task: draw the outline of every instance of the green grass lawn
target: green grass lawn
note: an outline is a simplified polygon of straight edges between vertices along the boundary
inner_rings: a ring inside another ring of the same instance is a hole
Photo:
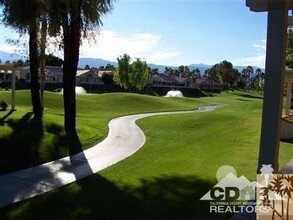
[[[131,114],[141,112],[187,109],[191,109],[200,105],[213,104],[224,105],[213,112],[158,116],[142,119],[138,123],[146,135],[147,139],[145,146],[132,156],[100,172],[69,185],[37,197],[5,208],[0,211],[0,219],[169,219],[226,219],[230,216],[209,214],[209,204],[198,200],[217,182],[216,177],[217,168],[225,164],[234,166],[239,176],[243,175],[252,180],[255,176],[258,154],[262,103],[261,97],[256,94],[235,92],[196,99],[170,99],[130,94],[111,94],[78,96],[78,129],[81,142],[84,148],[92,146],[94,142],[99,141],[104,138],[107,132],[107,124],[110,119],[119,115]],[[43,148],[38,155],[46,155],[45,160],[69,153],[66,144],[54,147],[56,154],[47,153],[47,148],[51,148],[56,138],[63,135],[62,124],[62,99],[60,95],[46,92],[46,103],[47,107],[42,125],[44,131],[41,137],[41,143],[46,143],[46,148],[39,144],[38,149]],[[18,97],[22,97],[21,106],[18,111],[11,116],[11,122],[5,123],[1,130],[12,131],[9,123],[19,120],[30,110],[29,104],[25,104],[28,98],[28,92],[18,92]],[[280,168],[292,157],[293,151],[292,145],[282,143],[280,149]],[[0,142],[1,146],[6,137],[1,131]],[[235,136],[238,123],[239,129],[237,136]],[[46,129],[50,124],[53,129]]]
[[[77,95],[77,131],[79,136],[79,140],[69,140],[65,137],[63,127],[63,99],[61,94],[47,92],[45,95],[45,108],[43,120],[39,121],[32,118],[30,99],[30,91],[18,91],[16,94],[16,106],[17,110],[0,124],[0,174],[17,170],[46,162],[66,156],[71,153],[75,153],[80,150],[89,148],[106,137],[108,130],[107,124],[113,118],[123,115],[145,112],[167,111],[172,110],[194,109],[203,103],[200,99],[169,99],[157,97],[129,94],[118,93],[101,95]],[[0,100],[10,100],[10,92],[4,91],[0,91]],[[6,115],[8,112],[0,112],[0,118]]]

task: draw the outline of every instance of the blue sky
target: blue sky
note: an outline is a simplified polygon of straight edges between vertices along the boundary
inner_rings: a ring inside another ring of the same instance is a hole
[[[115,61],[120,54],[127,53],[132,57],[144,58],[149,63],[153,63],[165,65],[186,65],[196,63],[214,64],[227,59],[235,65],[252,65],[264,67],[265,51],[265,44],[267,20],[267,14],[251,12],[245,5],[245,0],[188,0],[182,1],[168,0],[121,0],[114,2],[114,10],[102,18],[103,24],[100,29],[100,33],[95,35],[95,42],[84,41],[81,50],[80,57],[87,57],[107,59]],[[4,41],[8,38],[13,38],[18,36],[14,33],[0,25],[1,30],[0,43],[0,50],[9,52],[13,52],[13,48]]]

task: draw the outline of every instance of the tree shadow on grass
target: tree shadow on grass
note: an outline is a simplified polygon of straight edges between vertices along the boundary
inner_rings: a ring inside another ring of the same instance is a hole
[[[56,159],[69,155],[73,155],[82,151],[82,145],[77,134],[69,136],[65,136],[63,127],[54,123],[43,125],[42,118],[33,117],[33,112],[28,112],[21,118],[17,120],[10,119],[6,121],[4,125],[10,127],[12,131],[9,135],[0,137],[0,174],[3,174],[23,169],[34,166]],[[49,146],[45,147],[41,144],[44,137],[44,132],[52,133],[53,139]],[[90,168],[86,163],[87,161],[83,154],[80,154],[77,161],[74,157],[70,157],[71,163],[79,163],[81,160],[84,164],[85,170],[87,166],[89,172]],[[69,166],[69,164],[62,164],[65,166]]]
[[[238,98],[240,99],[236,99],[234,100],[246,102],[251,102],[251,100],[244,99]]]
[[[0,126],[4,126],[5,125],[5,121],[9,116],[13,114],[14,111],[15,113],[15,110],[10,110],[10,111],[6,113],[3,117],[0,118]]]
[[[232,215],[218,214],[211,214],[209,210],[209,201],[200,201],[201,197],[212,188],[213,184],[206,180],[201,179],[195,176],[161,176],[150,179],[141,179],[138,186],[116,184],[110,181],[98,174],[94,174],[75,183],[44,195],[0,210],[0,218],[3,219],[123,219],[169,219],[227,219]]]
[[[237,96],[248,98],[259,99],[263,100],[262,99],[264,98],[260,96],[257,96],[249,94],[237,94]]]
[[[8,135],[0,138],[0,144],[1,142],[0,151],[0,173],[3,173],[16,170],[20,168],[27,167],[35,164],[40,162],[40,159],[38,149],[41,143],[43,135],[43,126],[42,119],[34,117],[32,112],[27,112],[21,119],[17,120],[11,120],[5,121],[5,124],[11,128],[12,132]]]
[[[67,155],[72,155],[78,153],[82,151],[82,145],[78,136],[76,133],[72,135],[69,136],[65,135],[63,127],[59,125],[54,123],[51,123],[46,125],[46,131],[54,136],[53,138],[52,147],[50,154],[52,158],[59,158],[62,153],[60,153],[60,149],[61,150],[69,151],[70,152],[65,154]]]
[[[62,140],[62,144],[67,146],[69,151],[69,158],[55,161],[41,166],[34,166],[43,163],[42,159],[40,157],[39,149],[44,132],[42,120],[41,118],[32,117],[33,114],[29,112],[20,119],[18,120],[10,120],[6,123],[12,130],[11,134],[0,139],[2,151],[0,155],[1,169],[2,173],[18,170],[20,171],[14,172],[7,175],[0,176],[0,192],[1,198],[0,203],[0,207],[10,204],[17,201],[49,191],[55,188],[92,174],[92,170],[85,156],[81,151],[82,147],[77,134],[63,137],[60,132],[63,130],[56,125],[50,127],[56,132],[55,134],[56,144],[60,144],[59,138]],[[25,170],[20,170],[28,167],[32,167]],[[81,152],[75,155],[71,155],[77,152]],[[74,178],[71,174],[72,174],[76,177]]]

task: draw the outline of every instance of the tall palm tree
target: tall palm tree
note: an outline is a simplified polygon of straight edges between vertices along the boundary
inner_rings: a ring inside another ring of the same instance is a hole
[[[55,27],[56,31],[60,33],[62,30],[63,38],[64,55],[63,76],[63,89],[64,111],[64,127],[67,135],[72,135],[76,134],[76,107],[75,80],[79,56],[79,51],[81,39],[83,37],[87,37],[88,31],[89,30],[97,29],[102,24],[101,20],[101,16],[112,9],[112,0],[61,0],[57,1],[53,0],[48,0],[50,3],[50,8],[49,19],[52,27]]]
[[[3,15],[2,20],[5,24],[10,26],[18,31],[23,34],[25,33],[29,33],[29,55],[30,61],[31,83],[30,87],[31,89],[31,99],[33,108],[33,112],[36,117],[41,117],[43,112],[41,105],[39,90],[38,73],[38,66],[39,62],[38,55],[38,36],[39,18],[42,13],[41,6],[42,8],[42,0],[24,0],[20,1],[16,0],[0,0],[0,4],[3,8]],[[26,13],[22,13],[25,9]]]

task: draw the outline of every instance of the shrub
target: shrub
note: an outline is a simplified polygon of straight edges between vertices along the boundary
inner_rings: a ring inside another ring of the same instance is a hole
[[[4,110],[5,111],[7,109],[8,105],[9,104],[5,101],[1,101],[0,105],[3,111]]]

